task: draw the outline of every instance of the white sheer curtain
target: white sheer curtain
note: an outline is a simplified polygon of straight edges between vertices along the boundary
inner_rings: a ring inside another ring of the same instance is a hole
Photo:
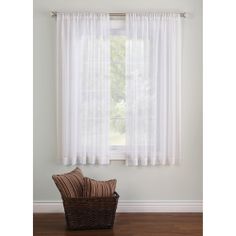
[[[109,15],[101,13],[72,13],[68,14],[62,13],[57,13],[57,54],[58,62],[57,64],[58,76],[58,140],[59,154],[64,164],[108,164],[109,144],[109,111],[110,89],[109,79],[110,51],[109,34],[110,30],[109,21]]]
[[[181,155],[181,20],[179,14],[169,13],[160,13],[140,14],[132,13],[126,15],[127,44],[126,45],[126,94],[127,110],[126,131],[127,153],[127,165],[158,165],[175,164],[179,162]]]

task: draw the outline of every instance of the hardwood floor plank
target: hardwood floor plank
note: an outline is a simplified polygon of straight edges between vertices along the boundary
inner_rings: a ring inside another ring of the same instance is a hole
[[[64,214],[34,214],[34,236],[73,236],[77,235],[86,236],[151,236],[202,236],[202,213],[117,213],[113,229],[97,230],[71,231],[66,230],[65,224]]]

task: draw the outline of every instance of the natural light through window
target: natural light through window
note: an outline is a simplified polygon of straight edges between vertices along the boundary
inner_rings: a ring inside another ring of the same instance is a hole
[[[116,147],[125,145],[125,116],[126,110],[125,112],[126,107],[125,96],[125,36],[119,35],[112,35],[111,38],[111,72],[110,76],[111,82],[111,94],[110,113],[111,111],[110,118],[110,145]]]

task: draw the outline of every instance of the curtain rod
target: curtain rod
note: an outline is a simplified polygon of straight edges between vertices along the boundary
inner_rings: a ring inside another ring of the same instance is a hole
[[[125,13],[109,13],[110,16],[124,16],[127,14]],[[52,11],[50,12],[51,16],[52,17],[56,17],[58,12],[56,11]],[[186,18],[186,12],[177,12],[178,15],[179,13],[181,17]]]

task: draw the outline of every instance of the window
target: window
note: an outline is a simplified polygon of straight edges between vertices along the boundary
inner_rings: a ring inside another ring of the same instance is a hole
[[[125,145],[125,106],[126,108],[125,99],[125,40],[124,36],[111,36],[111,73],[110,77],[111,81],[111,98],[110,102],[111,102],[110,108],[111,110],[110,118],[111,116],[110,123],[110,141],[111,145],[116,146]]]
[[[111,56],[110,79],[111,92],[110,107],[110,135],[111,159],[124,159],[125,134],[125,123],[126,121],[125,116],[126,112],[125,91],[125,37],[123,27],[124,29],[124,19],[120,19],[116,17],[115,19],[113,18],[111,22],[111,39],[110,43],[111,47]]]

